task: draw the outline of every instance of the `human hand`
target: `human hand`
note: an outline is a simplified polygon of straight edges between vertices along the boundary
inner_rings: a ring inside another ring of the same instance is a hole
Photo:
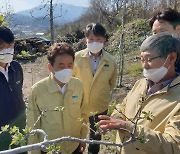
[[[117,130],[124,129],[122,130],[126,129],[126,121],[120,119],[112,118],[108,116],[104,115],[100,115],[97,117],[101,120],[99,122],[100,128],[104,131],[106,131],[108,129],[112,130],[113,129],[119,129]]]
[[[80,143],[79,148],[79,152],[83,152],[84,151],[86,147],[86,143]]]

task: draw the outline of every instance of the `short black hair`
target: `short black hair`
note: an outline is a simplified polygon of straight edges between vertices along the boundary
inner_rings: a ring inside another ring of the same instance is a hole
[[[92,24],[88,24],[86,27],[85,32],[85,36],[88,37],[90,33],[90,32],[94,32],[92,33],[96,36],[101,36],[105,38],[107,37],[105,28],[99,23],[90,23]]]
[[[156,20],[164,20],[168,22],[173,25],[174,30],[176,27],[176,26],[180,25],[180,13],[175,10],[174,10],[170,8],[166,8],[164,9],[158,9],[155,11],[153,16],[150,20],[149,25],[151,28],[152,30],[153,25]]]
[[[60,42],[62,43],[55,43],[50,47],[48,52],[47,54],[47,58],[50,64],[53,66],[55,61],[55,58],[60,55],[68,55],[72,56],[74,62],[75,54],[75,53],[73,49],[70,44],[69,44],[65,42]]]
[[[0,26],[0,41],[4,42],[9,44],[14,42],[14,35],[12,31],[8,28],[4,26]]]

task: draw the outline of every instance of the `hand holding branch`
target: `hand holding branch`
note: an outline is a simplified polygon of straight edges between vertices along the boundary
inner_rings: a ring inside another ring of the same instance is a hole
[[[108,130],[106,129],[113,130],[111,129],[121,130],[125,130],[126,128],[126,121],[119,119],[113,118],[105,115],[101,115],[97,117],[101,120],[100,121],[99,124],[101,129],[104,131]]]

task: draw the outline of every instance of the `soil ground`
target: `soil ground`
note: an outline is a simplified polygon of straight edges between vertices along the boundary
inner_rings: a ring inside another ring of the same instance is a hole
[[[27,102],[27,100],[29,96],[30,90],[33,84],[39,81],[49,75],[49,72],[47,66],[47,62],[48,64],[46,56],[41,56],[43,57],[38,57],[38,58],[32,61],[19,61],[23,69],[24,77],[23,90],[24,98]]]

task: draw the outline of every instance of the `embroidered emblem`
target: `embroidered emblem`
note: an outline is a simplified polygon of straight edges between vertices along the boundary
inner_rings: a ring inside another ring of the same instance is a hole
[[[104,67],[109,67],[109,64],[105,64]]]
[[[78,99],[78,96],[77,95],[73,95],[72,98],[73,100]]]
[[[20,84],[20,81],[16,81],[16,84]]]

